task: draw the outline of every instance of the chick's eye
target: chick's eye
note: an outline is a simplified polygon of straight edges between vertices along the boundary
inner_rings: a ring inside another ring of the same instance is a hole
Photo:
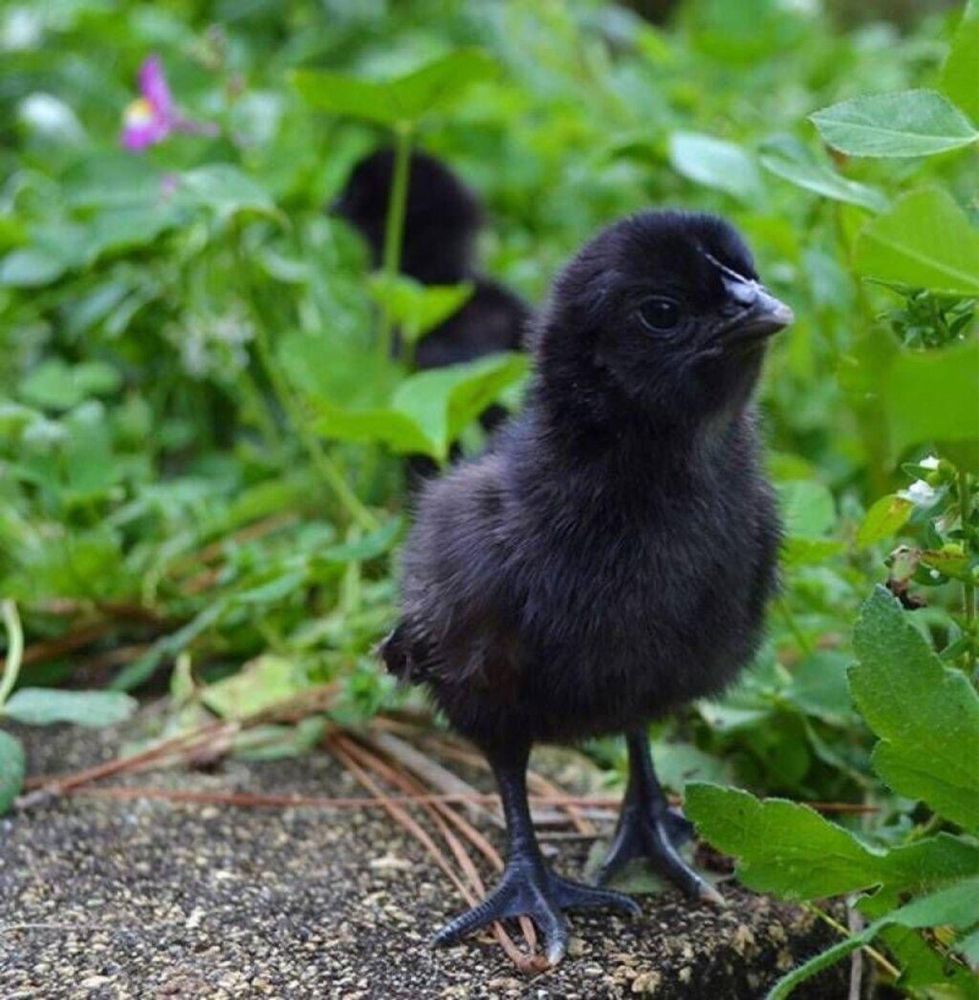
[[[641,321],[647,328],[657,331],[670,330],[678,325],[680,318],[680,306],[674,299],[662,296],[654,296],[643,301],[638,308],[638,314]]]

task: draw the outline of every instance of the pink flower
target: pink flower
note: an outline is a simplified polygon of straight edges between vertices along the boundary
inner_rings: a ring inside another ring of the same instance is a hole
[[[159,56],[152,55],[143,62],[139,72],[140,96],[125,109],[121,137],[123,147],[134,152],[139,152],[162,141],[174,131],[194,134],[215,135],[218,129],[213,124],[192,122],[181,115],[173,100]]]

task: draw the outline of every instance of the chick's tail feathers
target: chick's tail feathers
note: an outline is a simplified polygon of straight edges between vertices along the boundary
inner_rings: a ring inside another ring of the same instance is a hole
[[[405,683],[418,683],[426,679],[427,673],[425,665],[426,656],[423,644],[411,636],[408,623],[402,620],[375,648],[375,653],[383,662],[388,671]]]

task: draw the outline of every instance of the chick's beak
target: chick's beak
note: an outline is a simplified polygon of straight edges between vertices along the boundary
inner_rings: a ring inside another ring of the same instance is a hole
[[[789,326],[794,320],[793,309],[775,297],[757,281],[741,279],[736,281],[725,280],[730,305],[727,318],[723,325],[721,332],[725,340],[736,341],[763,339]]]

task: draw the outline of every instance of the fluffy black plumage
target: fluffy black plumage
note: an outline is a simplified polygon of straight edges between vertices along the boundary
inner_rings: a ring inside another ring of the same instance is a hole
[[[568,932],[561,911],[569,906],[630,905],[624,897],[560,880],[541,860],[525,805],[523,774],[530,745],[537,741],[566,742],[615,731],[628,733],[632,775],[606,877],[632,856],[643,855],[695,897],[712,898],[717,894],[686,866],[674,849],[691,831],[683,818],[668,808],[652,769],[645,733],[648,722],[729,684],[759,645],[765,603],[775,585],[779,525],[772,494],[761,470],[752,392],[761,368],[767,337],[791,321],[791,312],[760,286],[749,251],[731,225],[709,215],[646,212],[612,225],[583,248],[561,275],[535,333],[536,369],[525,411],[500,432],[492,451],[427,485],[404,556],[402,620],[381,649],[389,669],[404,679],[423,682],[455,727],[484,750],[494,767],[511,829],[510,858],[503,880],[482,905],[446,927],[437,940],[451,941],[494,918],[528,912],[540,925],[551,961],[562,957]]]
[[[424,369],[473,360],[489,353],[520,349],[530,311],[523,301],[505,288],[478,273],[476,262],[476,240],[484,218],[484,211],[476,195],[445,165],[432,156],[416,151],[411,155],[401,270],[423,284],[455,284],[467,281],[474,283],[474,294],[462,309],[425,337],[418,346],[415,357],[417,367]],[[333,210],[361,231],[368,244],[375,267],[382,264],[385,223],[393,176],[394,155],[390,148],[374,152],[356,164],[341,195],[334,203]]]

